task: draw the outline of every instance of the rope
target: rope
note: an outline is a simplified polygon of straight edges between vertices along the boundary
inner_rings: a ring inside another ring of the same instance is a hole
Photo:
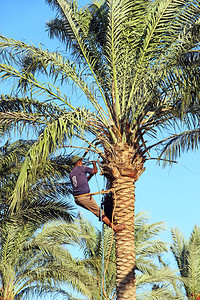
[[[105,269],[104,266],[104,245],[103,232],[103,228],[102,213],[101,204],[100,206],[100,218],[102,225],[101,236],[102,234],[102,259],[101,278],[101,300],[103,299],[103,293],[107,300],[109,300],[108,296],[107,295],[105,285],[105,279],[109,261],[110,256],[112,248],[114,237],[114,230],[112,226],[112,232],[111,243],[109,249],[108,256],[106,262]],[[81,196],[101,194],[105,194],[108,193],[113,192],[114,196],[114,206],[112,215],[112,219],[111,221],[113,225],[114,217],[114,213],[116,208],[116,204],[115,189],[113,188],[109,190],[103,190],[98,192],[85,194],[81,195]],[[96,182],[99,190],[100,190],[99,185],[97,179],[95,174],[95,176]],[[115,293],[111,299],[112,300],[113,300],[116,295]],[[99,202],[102,203],[102,201]],[[79,196],[80,198],[80,195]]]
[[[102,259],[101,276],[101,300],[103,300],[104,282],[104,275],[105,277],[104,272],[104,246],[103,229],[102,213],[101,204],[102,206],[102,202],[100,198],[100,194],[102,194],[101,192],[97,192],[97,193],[93,193],[93,195],[98,193],[99,194],[99,200],[100,206],[99,204],[100,209],[100,213],[101,229],[101,236],[102,252]],[[97,184],[98,190],[100,190],[99,184],[98,183],[96,173],[95,175],[96,182]]]
[[[104,269],[104,240],[103,231],[104,227],[102,219],[102,210],[100,205],[100,209],[101,223],[101,235],[102,251],[102,259],[101,274],[101,300],[103,299],[103,292],[105,288],[104,287],[105,278],[103,277],[105,276]]]
[[[110,256],[113,243],[114,233],[113,226],[112,228],[112,235],[111,242],[108,255],[105,268],[104,273],[104,279],[105,277],[109,261]],[[114,206],[112,215],[112,219],[111,221],[113,225],[114,218],[114,214],[116,207],[116,201],[114,201]],[[104,296],[105,296],[107,300],[109,300],[109,297],[108,299],[105,289],[104,291]],[[112,298],[111,299],[111,300],[115,298],[114,297],[117,295],[115,293]],[[114,191],[114,200],[115,198],[115,189]]]
[[[108,265],[110,255],[113,242],[113,226],[112,229],[112,235],[111,244],[109,249],[109,253],[107,258],[105,270],[104,267],[104,238],[103,234],[104,230],[103,230],[104,228],[102,218],[102,200],[101,198],[100,205],[100,218],[102,226],[101,232],[102,244],[102,259],[101,276],[101,300],[103,300],[103,293],[107,300],[109,300],[108,296],[107,298],[105,283],[105,278]],[[99,192],[99,196],[101,194],[104,194],[109,192],[112,190],[105,190],[101,192]],[[98,189],[100,190],[96,175],[95,176],[95,177]],[[112,225],[113,223],[113,214],[112,216]]]
[[[112,225],[112,232],[111,243],[109,248],[108,257],[107,257],[105,269],[104,268],[104,245],[103,232],[103,228],[102,213],[101,204],[100,207],[100,218],[102,225],[102,229],[101,233],[102,237],[102,259],[101,278],[101,300],[103,299],[103,293],[107,300],[109,300],[109,299],[106,292],[105,283],[105,279],[109,261],[110,256],[112,248],[114,237],[114,230]],[[82,196],[99,194],[105,194],[110,192],[113,191],[114,195],[114,200],[115,198],[115,189],[111,188],[113,189],[108,190],[104,190],[99,192],[85,194],[80,196]],[[114,202],[114,206],[112,215],[112,219],[111,221],[113,225],[114,218],[114,214],[116,207],[116,199]],[[100,190],[99,185],[97,179],[95,174],[95,176],[96,182],[99,190]],[[116,295],[115,293],[111,299],[112,300],[113,300]],[[102,204],[102,201],[99,202]]]
[[[103,293],[107,300],[109,300],[109,298],[107,297],[105,285],[105,279],[106,273],[108,266],[110,256],[113,243],[114,235],[114,231],[112,226],[112,235],[111,242],[107,259],[105,269],[104,268],[104,243],[103,230],[102,211],[101,207],[102,203],[102,200],[99,199],[101,204],[100,205],[100,219],[102,226],[101,230],[102,242],[102,259],[101,278],[101,300],[103,300]],[[99,191],[98,192],[82,194],[83,195],[73,196],[76,198],[82,196],[88,196],[95,195],[99,194],[99,198],[101,194],[106,194],[112,192],[110,191],[114,191],[114,196],[115,194],[115,190],[113,188],[108,190],[104,190],[100,191],[100,189],[96,175],[95,173],[95,177],[97,185]],[[114,207],[112,217],[112,223],[113,225],[114,213],[116,206],[116,201],[114,201]],[[116,294],[114,294],[111,300],[115,297]],[[115,200],[115,195],[114,197]]]
[[[103,300],[103,293],[104,295],[106,294],[105,287],[105,279],[104,262],[104,241],[103,230],[104,228],[102,218],[102,199],[100,199],[100,195],[103,194],[109,193],[112,190],[104,190],[100,191],[100,187],[98,182],[96,174],[95,173],[95,178],[97,186],[99,191],[98,192],[83,194],[78,196],[74,196],[75,198],[78,197],[83,196],[87,196],[99,194],[99,200],[100,206],[99,204],[100,209],[100,213],[101,229],[101,235],[102,253],[102,260],[101,265],[102,263],[101,270],[101,300]],[[105,297],[109,300],[107,297],[107,296]]]

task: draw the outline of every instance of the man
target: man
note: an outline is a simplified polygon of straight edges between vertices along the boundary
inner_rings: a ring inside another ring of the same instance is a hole
[[[91,162],[93,163],[93,169],[83,165],[82,159],[83,158],[76,155],[73,155],[71,161],[74,166],[73,170],[70,174],[70,180],[72,184],[73,188],[73,192],[75,199],[75,203],[80,206],[90,211],[100,219],[100,208],[90,194],[90,190],[88,182],[91,179],[93,175],[97,173],[97,167],[95,162]],[[114,225],[106,216],[103,210],[102,213],[102,221],[107,225],[114,229],[115,233],[125,228],[125,224],[118,225]],[[89,174],[89,176],[86,175]]]

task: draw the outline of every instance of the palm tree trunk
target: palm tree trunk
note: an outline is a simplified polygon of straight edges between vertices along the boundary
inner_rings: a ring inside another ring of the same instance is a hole
[[[7,287],[3,287],[2,285],[1,292],[1,293],[4,295],[0,296],[0,300],[14,300],[15,296],[12,288],[12,283],[10,288],[10,284],[9,284],[7,285],[5,286]]]
[[[136,299],[135,269],[135,254],[134,231],[134,225],[135,205],[134,207],[135,199],[135,179],[125,176],[121,176],[113,181],[114,195],[114,224],[126,224],[126,228],[123,230],[115,234],[116,244],[116,267],[117,271],[116,276],[117,298],[119,300],[125,299],[134,300]]]
[[[116,246],[116,278],[117,300],[123,300],[127,299],[132,300],[136,300],[135,263],[134,224],[135,208],[135,183],[139,178],[145,169],[144,166],[145,158],[138,148],[129,145],[124,143],[119,143],[113,147],[113,152],[109,151],[105,151],[106,157],[102,164],[103,170],[101,174],[105,175],[110,183],[113,190],[113,195],[114,209],[113,207],[114,224],[125,224],[126,228],[120,231],[115,234]]]

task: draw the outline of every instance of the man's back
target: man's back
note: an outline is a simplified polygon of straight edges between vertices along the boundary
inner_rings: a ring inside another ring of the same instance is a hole
[[[79,166],[75,166],[70,174],[70,178],[73,188],[73,192],[75,196],[78,195],[87,194],[85,193],[90,193],[90,189],[88,184],[87,173],[92,174],[93,169],[83,165]]]

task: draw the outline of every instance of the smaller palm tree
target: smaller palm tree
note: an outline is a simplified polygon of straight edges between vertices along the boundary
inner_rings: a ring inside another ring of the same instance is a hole
[[[182,282],[182,299],[194,300],[198,300],[200,295],[200,280],[199,282],[200,274],[200,227],[195,226],[188,241],[176,227],[172,232],[173,243],[171,247],[171,250],[173,254],[177,264],[179,270],[179,274]]]
[[[165,228],[164,223],[162,222],[149,223],[149,219],[147,215],[143,213],[139,213],[136,217],[135,230],[136,264],[136,290],[137,300],[172,300],[179,299],[176,292],[173,288],[173,282],[177,280],[175,273],[168,265],[164,263],[163,259],[163,255],[166,255],[168,252],[168,244],[162,241],[158,238],[160,234]]]
[[[149,223],[149,219],[145,213],[140,213],[136,215],[135,231],[136,255],[137,300],[145,300],[143,299],[170,300],[178,299],[173,289],[172,284],[176,277],[174,272],[167,266],[160,263],[162,255],[168,251],[168,245],[157,237],[161,232],[165,228],[163,222]],[[83,238],[78,246],[82,248],[84,266],[89,273],[94,275],[97,281],[94,281],[95,291],[91,299],[100,300],[102,296],[110,299],[115,298],[116,288],[115,282],[116,278],[115,249],[115,240],[112,239],[113,235],[112,231],[109,227],[104,227],[102,237],[102,232],[96,230],[90,223],[85,220],[81,219],[80,224],[82,236],[87,236],[87,239]]]
[[[65,294],[67,298],[70,296],[66,289],[63,288],[63,283],[65,283],[69,289],[70,285],[74,290],[82,293],[90,297],[93,291],[93,283],[96,279],[85,271],[83,264],[73,259],[73,258],[66,246],[78,242],[80,232],[79,232],[77,224],[70,224],[63,221],[54,221],[47,224],[41,228],[33,222],[26,222],[26,224],[19,224],[19,222],[8,222],[4,224],[0,247],[0,280],[1,282],[0,299],[8,300],[17,299],[28,299],[35,294],[39,296],[45,293],[60,293]]]

